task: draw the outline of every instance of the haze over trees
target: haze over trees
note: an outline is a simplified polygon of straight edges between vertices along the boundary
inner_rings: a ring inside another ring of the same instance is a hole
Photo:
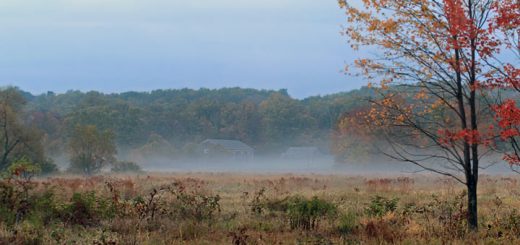
[[[171,154],[180,156],[193,154],[193,145],[209,138],[238,139],[254,147],[257,152],[279,154],[288,146],[309,145],[318,146],[326,153],[329,148],[329,139],[336,127],[338,119],[347,111],[369,103],[364,99],[372,93],[369,88],[331,95],[311,97],[301,100],[290,97],[285,90],[274,91],[234,88],[225,88],[216,90],[204,89],[160,90],[149,92],[132,92],[117,94],[104,94],[96,92],[84,92],[72,91],[62,94],[49,93],[36,96],[26,94],[28,101],[27,111],[33,123],[46,133],[46,144],[49,155],[58,155],[65,151],[64,146],[77,125],[94,125],[100,130],[112,130],[120,154],[130,154],[137,158],[158,153]]]
[[[107,166],[116,162],[116,158],[115,156],[117,152],[113,134],[110,130],[100,131],[93,125],[87,125],[83,126],[79,125],[75,127],[75,128],[70,138],[68,143],[70,151],[70,171],[75,172],[82,173],[87,175],[91,175],[99,172],[102,168]]]
[[[44,135],[41,131],[24,120],[25,119],[23,110],[26,102],[17,90],[11,88],[0,91],[0,171],[5,171],[12,163],[22,159],[38,164],[44,173],[55,171],[53,164],[45,157],[44,148],[42,144]]]

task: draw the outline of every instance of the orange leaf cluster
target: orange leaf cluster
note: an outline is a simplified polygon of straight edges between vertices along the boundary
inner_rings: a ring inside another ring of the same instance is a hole
[[[495,2],[493,7],[497,13],[495,20],[491,27],[504,30],[518,30],[520,23],[520,1],[516,0],[503,0]]]
[[[439,140],[442,144],[449,145],[453,144],[457,142],[464,142],[470,144],[470,145],[475,144],[479,144],[490,145],[492,142],[489,137],[483,137],[479,130],[465,129],[464,130],[452,131],[448,129],[442,129],[438,130]]]
[[[499,126],[502,130],[500,135],[502,139],[506,139],[517,136],[520,136],[520,132],[517,127],[520,127],[520,108],[518,108],[514,100],[506,100],[505,102],[499,105],[494,106],[493,108],[496,114],[496,118]]]
[[[500,128],[500,137],[504,140],[512,139],[520,136],[520,108],[518,108],[514,100],[506,100],[505,102],[499,105],[494,106],[493,109],[496,114],[496,119]],[[513,165],[520,165],[520,159],[518,154],[506,154],[503,159],[507,161]]]

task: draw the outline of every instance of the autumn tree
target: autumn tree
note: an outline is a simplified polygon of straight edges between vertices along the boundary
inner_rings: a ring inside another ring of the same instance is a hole
[[[365,116],[369,113],[370,108],[366,107],[362,107],[346,112],[341,116],[331,137],[331,151],[335,156],[337,162],[357,162],[355,163],[366,162],[374,163],[380,155],[377,149],[374,147],[376,142],[384,139],[377,137],[380,135],[373,130],[381,131],[380,130],[366,127],[366,120]]]
[[[109,164],[116,162],[115,154],[117,153],[114,137],[114,135],[110,130],[103,131],[99,131],[96,126],[90,125],[83,126],[78,124],[75,129],[69,140],[69,146],[71,158],[70,157],[71,164],[69,169],[73,172],[82,173],[87,175],[91,175],[96,173]]]
[[[499,59],[495,55],[484,61],[488,63],[494,68],[488,73],[485,87],[493,89],[497,89],[501,91],[515,91],[520,94],[520,70],[519,66],[520,62],[520,2],[516,0],[504,0],[495,2],[492,6],[496,13],[493,17],[490,26],[495,35],[499,35],[502,37],[501,44],[501,48],[507,52],[506,54],[510,59],[506,61],[497,64],[492,61]],[[500,97],[497,104],[492,105],[499,130],[499,138],[509,143],[509,145],[504,152],[504,158],[511,166],[513,170],[518,172],[518,166],[520,166],[520,110],[518,102],[508,96],[504,96],[505,98]]]
[[[362,2],[363,8],[343,0],[339,0],[340,5],[346,10],[349,25],[344,29],[353,48],[368,47],[380,51],[376,57],[360,59],[355,62],[360,74],[364,75],[372,82],[378,80],[379,95],[372,100],[372,109],[365,117],[370,126],[382,129],[391,149],[384,153],[392,158],[414,164],[423,169],[453,178],[466,186],[468,194],[468,225],[471,230],[478,230],[477,209],[477,194],[480,160],[486,152],[492,133],[488,122],[490,117],[488,103],[492,98],[482,87],[487,75],[493,70],[490,57],[499,57],[501,43],[500,38],[495,35],[492,27],[493,17],[499,14],[493,6],[499,1],[489,0],[367,0]]]

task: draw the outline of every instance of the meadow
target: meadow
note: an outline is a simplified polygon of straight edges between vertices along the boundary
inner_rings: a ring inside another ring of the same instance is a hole
[[[466,193],[462,185],[449,179],[431,175],[358,176],[338,175],[288,174],[190,173],[169,174],[148,173],[139,175],[113,175],[88,177],[74,176],[59,176],[33,179],[16,176],[0,181],[0,244],[231,244],[235,245],[256,244],[516,244],[520,243],[520,201],[519,178],[515,176],[481,176],[479,194],[479,233],[469,233],[466,228]]]

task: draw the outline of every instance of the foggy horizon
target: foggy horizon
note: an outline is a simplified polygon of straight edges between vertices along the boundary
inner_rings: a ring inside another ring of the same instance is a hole
[[[357,55],[347,44],[347,40],[340,33],[345,22],[343,12],[334,0],[316,2],[308,0],[303,1],[287,0],[244,3],[236,0],[220,2],[154,0],[150,1],[129,0],[125,1],[66,1],[50,0],[42,4],[37,1],[19,1],[7,0],[0,3],[0,85],[14,85],[35,94],[51,91],[62,93],[69,90],[96,91],[107,93],[130,91],[148,91],[158,89],[241,87],[278,90],[286,88],[293,97],[300,98],[334,93],[358,88],[365,84],[364,80],[345,76],[343,66],[352,62]]]
[[[328,93],[323,93],[309,94],[302,97],[294,95],[289,89],[281,87],[282,88],[259,88],[244,86],[232,86],[210,87],[169,87],[138,90],[131,90],[109,91],[100,90],[92,89],[78,89],[58,90],[36,91],[23,87],[19,86],[15,84],[7,84],[3,85],[0,85],[0,88],[4,87],[13,87],[29,93],[34,96],[44,95],[48,93],[53,93],[57,95],[61,95],[70,92],[79,92],[83,93],[96,92],[100,93],[104,95],[119,95],[127,93],[151,93],[155,91],[178,91],[187,89],[188,90],[198,91],[207,89],[208,90],[215,90],[236,89],[234,88],[246,90],[250,89],[260,91],[287,91],[288,95],[295,99],[301,100],[313,97],[321,97],[346,93],[358,90],[367,86],[363,85],[357,88],[347,89],[343,90],[339,90]]]

